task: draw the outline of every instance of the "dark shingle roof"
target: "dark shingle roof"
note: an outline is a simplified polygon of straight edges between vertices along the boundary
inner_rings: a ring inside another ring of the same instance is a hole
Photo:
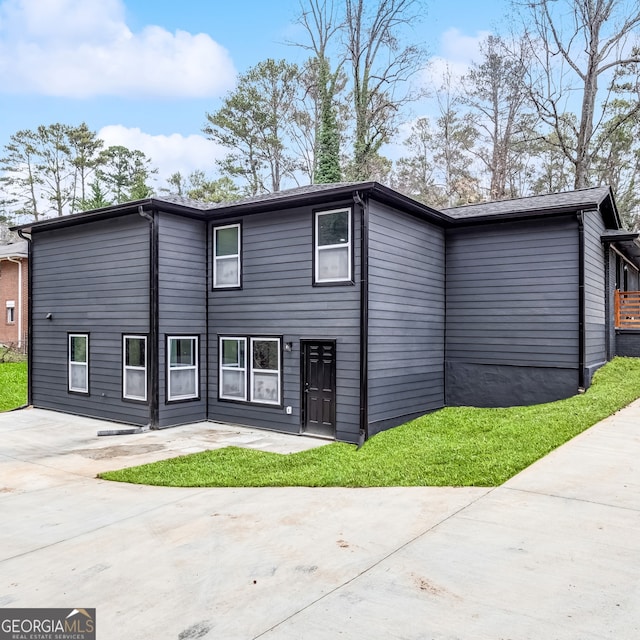
[[[154,200],[183,206],[203,211],[207,211],[232,207],[243,206],[282,200],[293,197],[310,195],[328,191],[334,191],[338,189],[357,187],[371,183],[345,182],[340,183],[320,184],[302,186],[271,193],[261,194],[254,196],[249,196],[233,201],[219,202],[221,203],[204,202],[177,195],[154,196]]]
[[[600,210],[607,226],[614,229],[621,226],[610,187],[600,187],[570,192],[469,205],[438,211],[375,181],[309,185],[285,190],[278,192],[243,198],[234,202],[208,203],[174,195],[158,196],[95,210],[32,223],[15,228],[28,231],[72,225],[124,215],[150,207],[158,207],[168,212],[204,220],[220,217],[265,212],[276,206],[283,208],[321,204],[327,202],[351,199],[358,193],[363,197],[368,195],[379,201],[427,220],[447,226],[457,226],[469,223],[500,221],[536,216],[559,215],[594,210]]]
[[[572,211],[598,209],[602,203],[609,199],[613,208],[613,201],[611,197],[611,191],[609,187],[596,187],[580,190],[506,200],[466,205],[458,207],[443,209],[443,212],[457,220],[465,220],[475,218],[497,217],[508,216],[514,217],[520,214],[552,214],[562,210]]]

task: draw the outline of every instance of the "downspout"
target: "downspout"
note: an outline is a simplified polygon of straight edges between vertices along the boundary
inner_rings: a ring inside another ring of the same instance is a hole
[[[579,390],[585,391],[585,344],[586,346],[585,325],[585,263],[585,244],[584,221],[584,212],[581,211],[577,213],[579,249],[579,276],[578,291],[579,295],[578,324],[579,333],[578,338],[578,349],[579,353],[578,370],[579,375],[578,382]]]
[[[17,230],[19,237],[28,242],[28,288],[27,303],[28,307],[27,318],[27,365],[28,369],[27,374],[28,378],[27,389],[27,405],[32,406],[32,400],[33,344],[33,306],[32,302],[33,280],[33,261],[32,238],[31,234],[27,236],[23,230]]]
[[[13,258],[8,255],[7,260],[18,265],[18,297],[17,301],[18,305],[18,318],[17,322],[18,334],[18,348],[22,348],[22,327],[23,323],[22,302],[23,294],[22,296],[23,285],[22,260]]]
[[[159,333],[158,326],[159,305],[158,296],[158,231],[156,221],[156,214],[154,210],[150,214],[144,211],[142,204],[138,208],[139,215],[150,222],[150,267],[149,272],[150,276],[149,289],[149,346],[150,394],[150,429],[159,429],[159,369],[158,346]]]
[[[604,246],[605,262],[604,260],[605,274],[605,346],[606,360],[609,361],[612,357],[612,324],[614,323],[613,314],[611,307],[611,299],[610,280],[611,276],[610,269],[610,257],[611,251],[609,242],[605,242]]]
[[[205,222],[205,253],[206,257],[205,280],[205,322],[206,326],[205,339],[205,391],[206,397],[205,404],[206,420],[210,420],[210,391],[209,387],[210,383],[209,355],[210,335],[209,314],[210,292],[210,274],[209,270],[210,260],[210,232],[209,223]]]
[[[369,437],[368,420],[368,243],[369,212],[367,206],[361,198],[359,192],[355,191],[353,195],[354,203],[360,207],[360,231],[361,235],[360,252],[360,424],[358,445],[359,449]]]

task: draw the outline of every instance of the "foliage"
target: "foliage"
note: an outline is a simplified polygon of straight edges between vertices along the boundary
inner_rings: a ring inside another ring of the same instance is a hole
[[[4,147],[4,155],[0,160],[0,183],[6,195],[3,199],[3,204],[6,210],[11,211],[17,216],[31,216],[37,221],[41,215],[38,195],[43,179],[37,170],[38,154],[38,142],[36,133],[29,130],[21,130],[10,136],[10,142]]]
[[[300,165],[287,149],[290,128],[296,124],[295,108],[299,85],[299,67],[282,60],[269,59],[258,64],[240,77],[236,89],[225,98],[222,108],[213,113],[207,113],[208,124],[202,130],[208,137],[229,150],[228,154],[219,164],[222,174],[232,179],[241,178],[246,182],[248,195],[254,195],[265,192],[276,192],[281,189],[283,178],[292,178]]]
[[[0,411],[10,410],[25,405],[27,400],[27,364],[24,362],[0,362]]]
[[[497,486],[569,439],[628,404],[640,396],[640,359],[617,358],[596,373],[591,387],[586,393],[548,404],[500,409],[446,408],[374,436],[359,451],[352,445],[336,443],[296,454],[282,455],[237,448],[219,449],[126,469],[100,474],[105,479],[143,484],[170,486],[344,486],[355,487],[388,486]]]
[[[83,123],[76,127],[58,123],[41,125],[34,130],[23,130],[13,134],[4,149],[4,155],[0,160],[0,186],[5,195],[0,200],[4,210],[3,217],[15,221],[20,218],[34,220],[51,215],[59,216],[128,200],[145,198],[152,194],[148,181],[156,170],[151,168],[149,159],[140,151],[118,146],[103,150],[104,143]]]
[[[157,171],[151,167],[151,162],[142,151],[129,149],[120,145],[109,147],[101,152],[96,170],[96,178],[99,182],[100,188],[106,191],[108,200],[113,203],[121,203],[133,200],[148,198],[152,195],[152,190],[148,183],[149,179]]]
[[[104,190],[98,177],[96,177],[90,185],[90,197],[81,199],[78,204],[78,209],[81,211],[86,211],[106,207],[112,204],[112,202],[109,198],[109,194]]]
[[[345,59],[343,54],[338,54],[336,65],[332,66],[329,48],[344,27],[337,4],[332,0],[301,0],[300,5],[300,14],[297,21],[307,36],[307,41],[296,44],[313,55],[305,64],[301,76],[301,80],[305,93],[296,116],[302,135],[297,138],[306,171],[315,183],[326,183],[339,182],[342,178],[340,150],[342,136],[347,118],[341,96],[346,85],[346,77],[343,71]],[[342,124],[338,123],[338,114],[342,109]]]
[[[168,181],[168,186],[160,189],[160,193],[167,193],[190,198],[204,202],[230,202],[241,198],[241,192],[237,186],[230,178],[226,177],[211,180],[207,178],[203,171],[197,170],[192,172],[185,178],[178,172],[171,175]]]
[[[340,164],[340,132],[337,120],[337,114],[333,96],[335,90],[331,88],[335,81],[335,74],[333,78],[329,68],[329,62],[325,59],[318,61],[319,70],[318,75],[319,99],[319,123],[317,129],[317,142],[315,150],[316,163],[314,177],[314,183],[332,183],[341,181],[342,175]]]

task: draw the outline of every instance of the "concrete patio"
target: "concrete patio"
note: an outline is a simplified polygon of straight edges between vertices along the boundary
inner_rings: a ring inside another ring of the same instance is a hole
[[[640,404],[636,403],[592,428],[497,488],[269,489],[186,489],[136,486],[95,480],[97,471],[175,455],[226,439],[255,447],[260,439],[285,439],[290,447],[301,446],[303,438],[232,428],[223,436],[208,433],[209,423],[132,436],[96,438],[96,431],[113,425],[31,410],[0,414],[0,607],[96,607],[98,638],[169,638],[280,639],[387,638],[452,640],[547,639],[640,638]]]

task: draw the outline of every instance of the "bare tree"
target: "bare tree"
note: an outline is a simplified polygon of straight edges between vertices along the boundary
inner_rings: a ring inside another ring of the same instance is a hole
[[[547,143],[555,145],[574,167],[574,189],[588,187],[596,137],[603,123],[603,116],[609,97],[600,100],[602,111],[596,114],[599,97],[600,81],[611,75],[623,65],[640,61],[638,51],[631,48],[629,40],[640,23],[640,6],[637,1],[617,0],[526,0],[522,2],[514,1],[521,11],[531,52],[538,62],[530,79],[530,95],[541,118],[551,129],[552,135],[547,136]],[[578,91],[580,96],[579,118],[567,129],[567,124],[572,122],[565,116],[571,109],[569,101]],[[637,100],[621,120],[619,126],[640,110],[640,104]]]
[[[515,183],[513,175],[519,166],[517,143],[521,141],[526,121],[526,94],[524,83],[527,65],[526,48],[522,44],[509,51],[500,37],[489,35],[479,48],[483,59],[474,65],[462,81],[464,91],[462,100],[471,110],[472,118],[479,135],[480,146],[477,151],[477,155],[484,165],[490,178],[489,195],[492,200],[518,196],[511,189]]]
[[[355,118],[354,151],[352,174],[355,179],[368,179],[382,144],[388,141],[395,130],[399,110],[409,97],[407,92],[403,91],[408,79],[420,69],[424,59],[424,49],[416,44],[402,45],[400,33],[421,17],[422,7],[420,0],[378,0],[372,3],[361,0],[346,0],[345,41],[348,61],[351,68],[352,95]]]
[[[311,178],[313,182],[338,182],[341,178],[340,155],[341,128],[338,122],[338,96],[343,91],[346,80],[342,70],[345,58],[342,53],[337,54],[337,60],[333,66],[330,56],[331,45],[339,34],[344,25],[344,18],[333,0],[301,0],[298,21],[307,34],[308,41],[296,44],[312,53],[311,59],[307,62],[302,78],[306,87],[305,97],[311,97],[313,107],[299,110],[296,116],[301,125],[297,130],[306,132],[304,148],[308,151],[303,155],[311,169]]]

